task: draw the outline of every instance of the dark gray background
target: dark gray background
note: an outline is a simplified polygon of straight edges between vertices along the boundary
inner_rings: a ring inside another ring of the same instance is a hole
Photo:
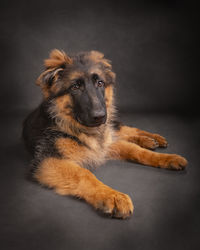
[[[42,71],[43,60],[48,57],[48,53],[54,48],[62,49],[69,53],[91,50],[98,50],[103,52],[105,56],[113,61],[113,69],[117,73],[118,89],[117,94],[119,107],[124,110],[130,109],[137,111],[173,111],[193,113],[197,111],[198,96],[197,85],[198,81],[197,74],[197,36],[198,30],[197,11],[194,5],[184,3],[180,1],[99,1],[92,0],[80,1],[75,0],[55,1],[1,1],[1,60],[1,102],[0,106],[3,110],[12,109],[26,109],[35,107],[40,99],[40,90],[34,86],[34,82]]]
[[[0,106],[1,118],[0,128],[1,134],[1,162],[0,181],[1,185],[0,216],[0,248],[4,250],[17,249],[41,250],[86,249],[106,250],[137,249],[145,250],[186,249],[199,249],[200,218],[199,213],[199,184],[200,124],[198,104],[199,100],[198,53],[197,39],[198,29],[198,7],[191,1],[94,1],[49,1],[0,1],[0,42],[1,58],[0,62],[1,76]],[[69,53],[87,50],[98,50],[103,52],[105,56],[113,61],[113,68],[117,75],[117,103],[123,121],[127,124],[164,135],[169,140],[169,147],[159,152],[177,153],[185,156],[189,162],[188,170],[180,172],[161,170],[132,163],[115,161],[109,162],[94,172],[97,177],[108,185],[130,195],[135,205],[135,214],[128,220],[114,220],[103,217],[95,212],[88,204],[72,198],[59,196],[53,192],[39,186],[26,178],[26,172],[30,159],[20,139],[22,120],[41,100],[40,89],[33,84],[43,69],[43,60],[53,48],[62,49]]]

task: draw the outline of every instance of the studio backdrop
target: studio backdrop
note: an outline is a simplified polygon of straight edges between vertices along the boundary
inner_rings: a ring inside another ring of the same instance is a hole
[[[71,0],[51,1],[1,1],[0,15],[1,53],[0,67],[1,71],[1,93],[0,104],[1,112],[27,110],[32,109],[42,100],[39,88],[35,86],[35,81],[43,69],[43,60],[48,57],[49,52],[55,48],[61,49],[69,54],[81,51],[96,50],[103,52],[106,58],[112,60],[113,68],[117,75],[117,84],[118,108],[124,111],[139,112],[153,112],[157,111],[166,112],[196,113],[198,100],[197,79],[195,75],[197,68],[196,52],[197,14],[194,7],[179,1],[141,1],[98,1],[75,1]]]

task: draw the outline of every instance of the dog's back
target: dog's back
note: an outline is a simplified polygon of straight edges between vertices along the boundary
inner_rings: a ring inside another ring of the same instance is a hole
[[[27,148],[31,154],[34,154],[35,148],[37,144],[37,143],[42,137],[44,131],[49,125],[50,127],[50,119],[48,119],[48,117],[45,112],[44,109],[43,105],[41,104],[38,108],[31,112],[28,116],[24,121],[23,126],[23,133],[22,133],[25,144]]]

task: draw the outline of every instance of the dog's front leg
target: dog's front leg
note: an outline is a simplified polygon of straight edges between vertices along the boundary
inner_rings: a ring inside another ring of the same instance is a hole
[[[90,171],[86,169],[81,167],[74,162],[62,159],[51,158],[47,158],[39,165],[35,172],[34,177],[42,184],[48,187],[55,189],[56,192],[62,195],[70,195],[82,198],[92,205],[92,206],[101,211],[114,217],[121,218],[125,218],[131,215],[133,211],[133,205],[131,200],[129,196],[113,189],[99,181]]]
[[[151,166],[155,167],[159,167],[169,169],[181,170],[184,169],[187,164],[187,160],[184,158],[178,155],[174,154],[167,154],[154,152],[147,149],[145,149],[133,143],[128,142],[124,140],[118,140],[110,146],[109,155],[110,157],[115,159],[132,160],[142,164]]]
[[[141,130],[140,129],[122,125],[123,126],[120,126],[117,132],[118,137],[121,139],[138,144],[139,146],[150,149],[154,149],[158,147],[165,147],[167,146],[167,142],[166,139],[158,134],[156,134]]]

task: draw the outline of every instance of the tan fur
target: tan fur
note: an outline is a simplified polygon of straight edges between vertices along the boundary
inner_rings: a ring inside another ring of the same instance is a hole
[[[112,189],[98,180],[91,172],[86,169],[80,167],[75,163],[71,161],[67,160],[63,160],[51,158],[46,158],[41,164],[35,176],[40,183],[42,183],[51,188],[54,188],[56,192],[62,195],[71,195],[79,197],[84,199],[94,207],[94,208],[99,209],[105,213],[109,213],[110,214],[114,213],[115,217],[124,218],[128,217],[133,211],[133,205],[129,196]]]
[[[44,84],[44,80],[43,80],[47,74],[52,72],[52,75],[54,83],[56,83],[58,79],[58,73],[61,71],[63,71],[62,65],[70,65],[73,63],[72,59],[68,56],[66,55],[64,51],[60,51],[56,49],[55,49],[51,51],[50,56],[48,59],[44,60],[44,64],[46,68],[46,69],[38,78],[36,82],[36,84],[40,86],[42,90],[44,98],[48,98],[49,97],[51,93],[55,93],[59,91],[59,88],[57,84],[51,84],[53,85],[49,88],[47,84]]]
[[[71,98],[69,95],[65,95],[53,100],[54,103],[55,104],[50,107],[49,111],[54,119],[55,119],[55,121],[59,130],[70,134],[74,134],[78,135],[80,132],[81,131],[85,129],[85,126],[82,125],[76,121],[73,117],[72,112],[71,113],[73,106],[72,108]]]
[[[111,69],[111,64],[109,60],[104,58],[104,54],[100,52],[96,51],[91,51],[89,57],[89,58],[95,63],[93,64],[101,62],[102,63],[107,67]]]
[[[58,112],[67,118],[72,116],[72,110],[73,106],[72,105],[72,101],[70,95],[66,95],[59,97],[55,100],[57,109],[56,113],[58,113]]]
[[[61,155],[61,159],[53,158],[47,158],[42,161],[35,172],[35,178],[42,184],[55,189],[57,193],[64,195],[73,195],[84,199],[96,208],[117,217],[124,218],[128,217],[133,211],[133,206],[129,196],[112,189],[101,182],[89,171],[85,167],[89,165],[97,165],[102,164],[105,160],[110,159],[130,160],[150,166],[177,170],[184,169],[187,164],[186,159],[178,155],[157,153],[147,149],[154,149],[159,146],[164,147],[168,146],[165,138],[157,134],[153,134],[139,129],[126,126],[121,126],[119,130],[115,131],[112,126],[112,121],[115,115],[114,96],[112,84],[105,87],[105,101],[107,109],[107,122],[97,127],[87,127],[77,122],[73,116],[73,103],[70,95],[64,95],[51,101],[54,102],[49,111],[51,115],[55,120],[56,125],[55,129],[76,137],[80,140],[81,143],[75,140],[68,138],[58,138],[55,143],[56,148]],[[54,84],[50,90],[42,83],[43,77],[48,73],[56,69],[54,82],[56,82],[57,73],[61,70],[60,66],[64,63],[72,64],[74,62],[63,52],[54,49],[50,55],[49,59],[45,60],[46,71],[38,78],[38,83],[41,87],[46,99],[49,95],[49,91],[58,92],[58,85]],[[112,68],[109,60],[105,59],[102,53],[95,51],[91,51],[88,55],[89,59],[92,60],[94,65],[90,69],[90,74],[95,73],[102,74],[102,79],[107,74],[114,79],[115,75],[111,70]],[[70,81],[81,76],[83,73],[74,70],[68,77]],[[99,62],[105,66],[105,72],[101,72],[100,67],[96,67]]]
[[[52,73],[53,78],[54,76],[54,81],[55,83],[58,79],[58,72],[62,71],[62,69],[48,69],[44,71],[38,78],[36,82],[36,84],[40,86],[42,90],[44,98],[48,98],[49,97],[51,92],[56,93],[59,89],[57,85],[55,84],[50,87],[50,88],[45,84],[43,84],[43,80],[45,76],[49,73]]]
[[[132,160],[140,163],[146,165],[170,169],[175,169],[179,170],[184,168],[187,164],[187,163],[186,159],[178,155],[172,154],[164,154],[155,152],[142,148],[139,146],[133,143],[128,142],[124,140],[117,140],[116,142],[111,145],[110,152],[110,157],[115,159]]]
[[[56,68],[62,66],[64,64],[71,64],[73,63],[72,59],[69,56],[68,57],[64,51],[61,51],[57,49],[55,49],[51,51],[50,56],[49,58],[44,61],[44,63],[45,67],[50,68]]]
[[[100,138],[97,133],[93,136],[82,133],[79,136],[80,141],[84,143],[84,145],[81,145],[77,142],[71,139],[67,138],[61,138],[56,141],[56,147],[63,157],[72,161],[75,162],[81,166],[86,166],[91,167],[98,166],[106,161],[108,149],[113,141],[113,135],[112,131],[110,127],[107,127],[104,132]]]
[[[111,85],[109,86],[105,89],[105,95],[106,105],[108,109],[113,103],[113,88]]]
[[[74,71],[70,73],[68,77],[71,81],[75,80],[84,76],[84,73],[82,73],[84,72]]]
[[[153,134],[146,131],[141,130],[137,128],[134,128],[126,126],[121,126],[120,130],[117,133],[120,139],[127,140],[127,141],[135,143],[145,148],[154,149],[159,146],[161,147],[165,147],[167,146],[167,142],[165,138],[157,134]]]

